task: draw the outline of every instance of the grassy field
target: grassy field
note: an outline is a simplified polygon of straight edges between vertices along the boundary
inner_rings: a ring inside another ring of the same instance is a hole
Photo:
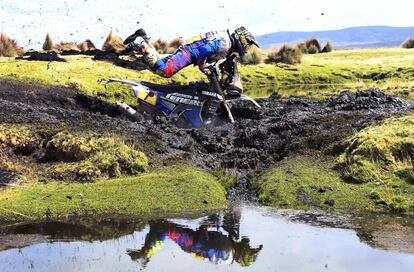
[[[392,93],[399,93],[403,90],[414,88],[414,50],[394,48],[378,49],[339,50],[324,54],[304,55],[302,64],[296,66],[280,64],[275,65],[265,64],[241,66],[240,70],[246,91],[254,96],[265,96],[276,91],[282,96],[297,95],[315,97],[323,97],[340,91],[344,89],[358,89],[370,87],[381,87]],[[97,96],[111,102],[118,100],[132,102],[133,98],[128,87],[117,84],[109,86],[105,89],[103,82],[110,77],[116,77],[149,81],[160,83],[176,83],[183,84],[187,82],[205,79],[196,67],[189,67],[169,79],[165,79],[146,71],[139,72],[115,66],[109,63],[101,61],[93,61],[91,57],[81,56],[64,57],[68,62],[42,62],[18,60],[7,58],[0,58],[0,78],[10,79],[28,82],[36,82],[48,85],[60,85],[77,88],[89,94]],[[410,92],[409,97],[414,99],[414,93]]]
[[[227,205],[226,192],[215,176],[190,166],[184,165],[173,165],[150,173],[132,177],[98,181],[94,183],[74,183],[50,182],[46,184],[38,182],[26,183],[23,188],[11,188],[0,192],[0,222],[25,221],[47,219],[64,219],[70,216],[106,216],[111,215],[119,217],[129,216],[134,217],[141,216],[150,213],[170,213],[204,211],[223,208]]]

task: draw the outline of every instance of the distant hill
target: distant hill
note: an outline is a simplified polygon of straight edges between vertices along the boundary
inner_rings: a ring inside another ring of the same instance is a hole
[[[414,27],[400,27],[378,26],[369,26],[365,27],[354,27],[337,30],[325,31],[303,32],[299,31],[293,32],[278,32],[257,36],[257,39],[260,45],[265,49],[279,46],[285,43],[296,43],[310,37],[316,37],[323,43],[330,41],[332,42],[335,48],[353,48],[398,47],[408,36],[414,36]]]

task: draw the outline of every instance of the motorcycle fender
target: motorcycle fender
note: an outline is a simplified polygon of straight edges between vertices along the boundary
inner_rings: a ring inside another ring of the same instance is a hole
[[[135,96],[140,100],[144,101],[149,104],[155,106],[156,104],[157,99],[157,95],[156,92],[150,90],[141,85],[139,85],[133,87]]]

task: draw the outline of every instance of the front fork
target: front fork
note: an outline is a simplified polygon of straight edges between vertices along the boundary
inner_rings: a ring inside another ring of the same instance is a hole
[[[222,100],[221,103],[222,101],[223,106],[227,113],[227,115],[231,123],[234,123],[235,121],[230,109],[230,108],[225,98],[224,92],[223,91],[220,85],[218,78],[218,73],[216,67],[212,65],[210,69],[210,73],[208,76],[214,90],[221,96]]]

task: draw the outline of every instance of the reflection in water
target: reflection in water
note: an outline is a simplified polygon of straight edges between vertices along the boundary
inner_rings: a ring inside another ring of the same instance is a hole
[[[362,216],[360,223],[330,214],[314,212],[285,212],[272,209],[248,206],[243,207],[196,219],[166,219],[149,222],[128,220],[94,220],[88,217],[88,221],[61,223],[51,222],[0,227],[0,272],[45,271],[128,271],[135,272],[139,270],[152,271],[244,271],[349,271],[374,272],[404,271],[411,272],[414,265],[414,218],[392,218],[388,219],[381,215],[370,218],[366,215]]]
[[[250,240],[244,236],[240,241],[240,222],[241,214],[239,209],[234,209],[223,216],[222,224],[220,224],[220,216],[214,215],[207,218],[196,230],[165,220],[161,220],[149,223],[150,232],[146,235],[145,242],[141,249],[135,250],[128,250],[128,254],[144,268],[152,257],[163,245],[166,239],[168,239],[178,244],[183,251],[191,254],[194,258],[207,259],[212,262],[217,264],[222,263],[230,264],[236,262],[243,266],[248,266],[255,262],[257,256],[262,248],[262,245],[256,248],[250,247]],[[228,233],[224,235],[220,230],[221,228]],[[209,230],[212,226],[216,230]]]

